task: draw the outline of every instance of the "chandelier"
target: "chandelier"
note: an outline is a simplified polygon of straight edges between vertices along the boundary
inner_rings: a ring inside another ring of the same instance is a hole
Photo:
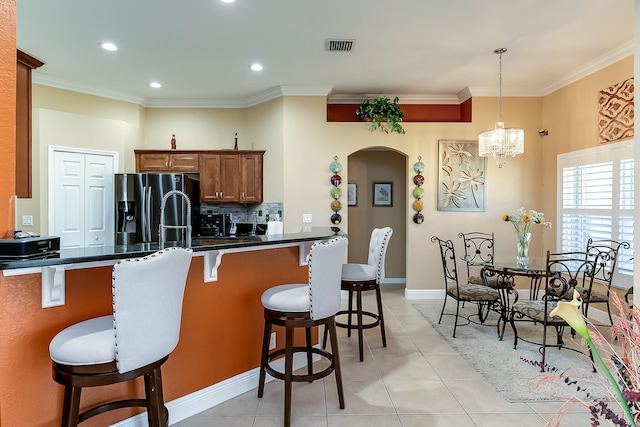
[[[506,52],[507,48],[498,48],[493,52],[500,55],[500,81],[499,104],[499,120],[495,125],[494,129],[481,132],[479,136],[479,156],[488,156],[492,155],[496,161],[498,168],[500,168],[507,163],[507,156],[515,157],[515,155],[524,153],[524,133],[523,129],[513,128],[505,128],[502,118],[502,54]]]

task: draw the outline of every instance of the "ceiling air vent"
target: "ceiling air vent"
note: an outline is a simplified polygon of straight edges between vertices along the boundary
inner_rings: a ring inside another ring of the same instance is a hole
[[[348,52],[352,50],[355,40],[337,39],[325,39],[325,49],[328,51],[335,51]]]

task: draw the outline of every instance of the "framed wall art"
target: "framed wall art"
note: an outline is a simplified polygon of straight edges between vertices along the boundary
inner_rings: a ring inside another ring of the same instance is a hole
[[[357,206],[357,184],[355,183],[348,183],[347,186],[347,202],[348,206]]]
[[[462,212],[467,211],[487,211],[486,171],[487,158],[478,156],[478,141],[440,140],[439,145],[438,197],[437,206],[438,211]]]
[[[392,182],[373,182],[373,206],[377,207],[381,206],[390,207],[392,206]]]

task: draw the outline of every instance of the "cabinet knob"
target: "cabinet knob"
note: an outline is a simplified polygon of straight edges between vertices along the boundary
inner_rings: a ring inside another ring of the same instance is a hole
[[[169,167],[169,162],[165,162],[165,167],[169,168],[167,167]]]
[[[245,196],[244,190],[241,194],[241,199],[244,200]]]
[[[167,162],[169,163],[169,167],[172,167],[172,162],[170,161],[171,162]]]

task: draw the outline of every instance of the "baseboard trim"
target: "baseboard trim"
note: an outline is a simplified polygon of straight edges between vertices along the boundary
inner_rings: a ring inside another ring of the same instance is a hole
[[[220,404],[258,387],[259,373],[259,367],[251,370],[208,387],[166,403],[169,413],[169,425],[174,424]],[[111,425],[110,427],[147,427],[147,417],[145,412]],[[306,366],[306,355],[297,353],[294,357],[294,370]],[[273,361],[272,366],[278,370],[284,371],[284,359]],[[267,375],[267,382],[274,380],[271,376]]]
[[[409,300],[424,299],[426,300],[439,299],[441,300],[445,298],[445,293],[443,289],[405,289],[405,298]]]

